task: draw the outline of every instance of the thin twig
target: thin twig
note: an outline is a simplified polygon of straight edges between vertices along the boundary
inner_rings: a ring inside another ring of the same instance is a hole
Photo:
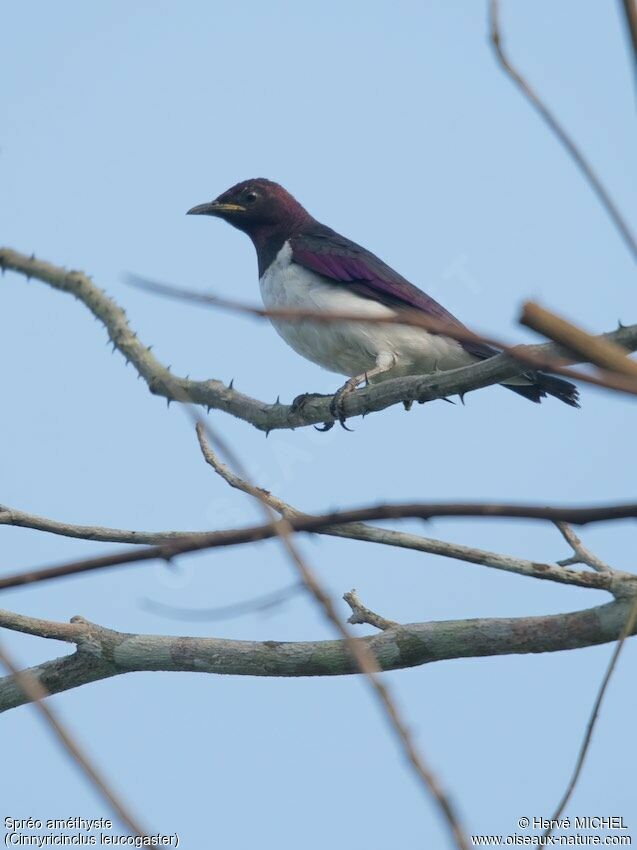
[[[629,358],[625,349],[609,340],[591,334],[538,304],[533,302],[526,302],[522,308],[520,323],[542,334],[546,337],[574,352],[577,356],[605,370],[637,378],[637,362]]]
[[[561,143],[578,167],[610,217],[632,255],[637,261],[637,241],[620,211],[591,165],[557,119],[523,77],[512,65],[503,48],[499,24],[499,0],[490,0],[490,28],[491,42],[500,64]]]
[[[579,751],[574,770],[563,796],[550,820],[551,824],[557,823],[571,797],[582,771],[591,742],[593,733],[608,686],[616,667],[627,637],[633,632],[637,618],[637,596],[635,596],[629,611],[623,628],[612,655],[597,695],[586,729],[585,735]],[[550,836],[553,830],[553,826],[549,826],[544,833],[546,837]]]
[[[566,541],[572,547],[574,555],[570,557],[556,562],[562,567],[577,564],[584,564],[600,572],[607,573],[613,572],[611,567],[603,561],[583,544],[581,540],[568,523],[558,521],[554,523]]]
[[[356,589],[351,590],[343,595],[344,601],[350,606],[352,613],[348,619],[348,623],[353,624],[369,624],[383,631],[400,626],[397,622],[389,620],[383,617],[365,606],[359,598]]]
[[[379,675],[381,669],[376,658],[367,645],[354,636],[342,621],[330,596],[321,585],[314,572],[302,556],[294,540],[294,531],[290,519],[284,516],[278,517],[270,502],[270,494],[265,493],[248,480],[247,474],[233,457],[237,471],[227,469],[227,474],[242,479],[240,489],[257,500],[270,522],[270,528],[280,539],[299,575],[327,619],[341,636],[358,669],[365,677],[378,700],[390,727],[396,736],[408,761],[425,789],[435,800],[445,820],[456,846],[461,850],[469,850],[468,839],[460,823],[459,817],[449,797],[415,745],[411,732],[403,719],[389,690]],[[213,462],[214,453],[206,438],[207,432],[202,422],[196,424],[197,435],[205,460],[216,469],[220,464]]]
[[[98,792],[111,807],[118,818],[132,834],[142,837],[148,834],[141,826],[128,807],[109,785],[105,779],[91,762],[69,731],[59,719],[48,703],[44,701],[50,694],[43,686],[39,680],[26,671],[20,671],[0,644],[0,661],[12,675],[24,694],[40,713],[68,754],[81,769]]]
[[[418,503],[414,504],[389,504],[332,512],[328,514],[288,516],[285,521],[292,531],[317,533],[330,526],[386,519],[453,517],[511,518],[563,521],[581,525],[615,519],[637,518],[637,503],[631,503],[585,507],[556,507],[518,504],[488,503]],[[242,528],[201,533],[191,537],[144,548],[137,547],[129,550],[14,574],[0,578],[0,590],[22,585],[109,567],[158,559],[167,561],[181,554],[266,540],[279,536],[278,528],[271,523]],[[581,579],[588,586],[608,589],[611,584],[600,575],[581,573]]]
[[[316,530],[317,534],[349,539],[406,549],[449,558],[534,578],[585,587],[600,587],[590,583],[588,573],[560,568],[549,564],[401,531],[375,526],[360,522],[332,525]],[[170,541],[190,540],[210,533],[200,531],[178,531],[158,532],[79,525],[61,522],[5,506],[0,506],[0,524],[29,528],[79,539],[117,543],[157,545]],[[284,516],[309,516],[266,490],[259,488],[263,496],[274,509]],[[242,480],[213,454],[212,459],[206,458],[227,483],[240,490],[244,489]],[[607,589],[613,592],[613,588],[611,584],[600,589]],[[622,575],[615,571],[615,578],[619,579]]]
[[[632,50],[635,81],[637,85],[637,2],[634,0],[621,0],[626,20],[626,27]]]

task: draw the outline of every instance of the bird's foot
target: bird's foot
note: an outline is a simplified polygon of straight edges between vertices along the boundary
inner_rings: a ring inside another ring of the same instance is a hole
[[[324,398],[331,398],[331,394],[311,393],[303,393],[294,398],[290,407],[290,414],[302,413],[307,403],[315,399]],[[329,431],[334,425],[334,420],[326,422],[321,427],[314,425],[315,429],[322,432]]]
[[[309,401],[319,398],[329,398],[330,394],[310,393],[303,393],[294,398],[291,405],[290,412],[295,413],[301,412]]]
[[[330,411],[335,420],[338,420],[343,428],[348,431],[353,431],[346,424],[346,417],[344,409],[344,400],[354,391],[362,379],[357,376],[348,380],[334,395],[330,405]],[[331,428],[334,423],[330,423]],[[324,430],[328,430],[326,427]]]

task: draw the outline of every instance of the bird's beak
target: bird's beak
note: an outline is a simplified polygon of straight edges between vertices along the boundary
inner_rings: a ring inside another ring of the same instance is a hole
[[[221,203],[214,201],[195,206],[187,211],[186,215],[209,215],[213,216],[218,215],[222,215],[226,213],[239,212],[245,211],[245,207],[237,204],[227,203]]]

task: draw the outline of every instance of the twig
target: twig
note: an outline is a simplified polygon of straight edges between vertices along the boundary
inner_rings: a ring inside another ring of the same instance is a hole
[[[612,568],[586,547],[584,545],[581,540],[568,523],[558,521],[554,523],[566,541],[572,548],[574,553],[571,557],[558,561],[558,565],[563,566],[567,566],[577,564],[584,564],[600,572],[607,573],[612,572]]]
[[[434,799],[459,850],[469,850],[468,839],[462,827],[454,805],[417,748],[410,731],[399,711],[389,689],[379,676],[380,668],[376,657],[367,645],[354,636],[342,621],[331,598],[297,548],[290,519],[284,516],[277,518],[277,513],[270,503],[270,494],[265,494],[248,479],[246,472],[231,455],[237,471],[226,469],[226,475],[242,478],[240,489],[258,501],[270,523],[271,530],[278,536],[302,580],[327,619],[340,635],[359,672],[364,675],[379,703],[391,729],[422,786]],[[203,424],[197,422],[196,433],[205,458],[216,470],[220,463],[212,464],[212,449],[207,442]]]
[[[128,323],[124,311],[85,276],[3,247],[0,251],[0,267],[37,279],[61,291],[70,293],[80,300],[105,327],[113,344],[146,382],[151,392],[170,400],[181,400],[185,395],[191,403],[221,410],[242,420],[265,432],[277,429],[291,429],[322,423],[331,419],[330,398],[314,398],[297,407],[280,403],[268,404],[241,393],[217,380],[197,381],[173,376],[138,339]],[[409,376],[379,383],[358,390],[345,400],[345,414],[349,417],[375,412],[404,401],[430,401],[504,382],[520,374],[520,364],[507,355],[501,354],[477,364],[428,376]],[[519,346],[515,348],[517,361],[525,357],[534,358],[535,367],[557,369],[556,358],[564,359],[565,353],[552,343],[541,346]],[[603,387],[635,394],[634,382],[622,376],[611,375],[607,378],[576,372],[575,379]],[[637,347],[637,325],[620,328],[606,336],[631,350]]]
[[[460,544],[357,522],[338,524],[315,530],[314,533],[407,549],[449,558],[505,571],[533,578],[586,587],[599,587],[590,583],[588,573],[559,568],[554,565],[489,551]],[[107,542],[156,545],[171,541],[183,541],[206,535],[211,532],[179,531],[159,532],[119,529],[63,523],[5,506],[0,506],[0,524],[19,526],[79,539]],[[309,516],[266,490],[259,489],[270,505],[284,516]],[[228,469],[212,452],[207,459],[220,475],[232,486],[242,491],[244,483]],[[599,588],[613,591],[613,585]],[[621,574],[615,571],[615,578],[619,578]]]
[[[534,302],[526,302],[523,306],[520,318],[520,323],[542,334],[546,337],[571,350],[579,357],[606,370],[637,378],[637,363],[627,356],[628,352],[620,346],[602,337],[598,337],[588,333],[572,323]]]
[[[637,83],[637,3],[633,0],[621,0],[626,20],[626,26],[632,49],[634,65],[634,75]]]
[[[637,261],[637,242],[627,223],[591,165],[553,114],[518,71],[513,67],[504,51],[499,25],[499,0],[490,0],[490,28],[491,42],[500,64],[561,143],[578,167],[610,217],[632,255]]]
[[[352,613],[348,619],[348,623],[353,624],[369,624],[383,631],[397,627],[398,623],[385,618],[363,605],[354,588],[350,592],[346,592],[343,596],[344,601],[350,606]]]
[[[48,703],[44,701],[50,694],[43,686],[41,682],[27,671],[20,671],[0,644],[0,662],[6,667],[25,696],[37,709],[68,754],[82,770],[92,784],[111,807],[116,815],[130,832],[141,837],[147,834],[122,800],[108,784],[104,778],[90,761],[64,724],[59,719]]]
[[[637,518],[637,503],[632,503],[585,507],[556,507],[518,504],[486,503],[417,503],[413,504],[391,504],[337,511],[322,515],[302,515],[286,517],[285,522],[292,531],[316,533],[330,526],[384,519],[451,517],[517,518],[563,521],[581,525],[614,519]],[[173,540],[160,545],[134,549],[19,573],[0,578],[0,590],[22,585],[114,566],[158,559],[169,560],[181,554],[266,540],[278,536],[278,528],[271,523],[242,528],[201,533],[189,538]],[[609,589],[611,583],[603,575],[580,573],[581,580],[587,586]],[[565,583],[579,583],[569,580]]]
[[[550,820],[551,824],[556,823],[559,819],[572,795],[583,768],[584,763],[591,743],[593,733],[605,695],[627,637],[633,633],[637,619],[637,596],[635,596],[630,607],[625,623],[616,645],[600,687],[587,725],[583,741],[579,751],[574,770],[563,796]],[[553,830],[553,826],[549,826],[544,833],[546,837],[550,836]]]

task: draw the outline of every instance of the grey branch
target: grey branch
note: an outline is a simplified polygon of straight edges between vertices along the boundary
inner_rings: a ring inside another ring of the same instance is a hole
[[[557,562],[560,566],[566,566],[578,564],[584,564],[599,572],[607,573],[612,572],[611,567],[603,561],[595,554],[584,545],[579,537],[568,523],[558,521],[554,523],[566,541],[573,550],[573,555]]]
[[[352,613],[348,620],[349,624],[369,624],[383,631],[400,626],[397,622],[388,620],[365,606],[361,601],[355,589],[352,589],[350,592],[346,592],[343,596],[344,601],[350,606]]]
[[[167,671],[279,677],[351,675],[358,672],[358,667],[343,640],[307,642],[249,641],[120,633],[75,617],[70,624],[38,620],[22,615],[0,610],[0,627],[76,643],[75,653],[32,667],[29,672],[39,680],[49,693],[58,693],[95,681],[130,672],[163,670]],[[561,651],[606,643],[618,639],[626,622],[632,599],[622,598],[600,606],[564,614],[517,618],[457,620],[401,625],[371,637],[359,638],[373,655],[380,670],[386,671],[413,667],[446,659]],[[27,700],[13,675],[0,680],[0,712],[24,704]]]
[[[241,393],[217,379],[198,381],[173,376],[138,338],[129,325],[124,311],[83,273],[65,269],[3,247],[0,251],[0,267],[37,279],[60,291],[69,293],[82,302],[105,327],[113,344],[146,382],[151,392],[171,400],[182,401],[185,397],[193,404],[221,410],[266,432],[277,429],[288,429],[322,423],[331,420],[330,398],[311,398],[300,407],[278,403],[268,404]],[[345,412],[348,418],[382,410],[404,401],[429,401],[467,392],[502,382],[519,374],[522,367],[507,355],[502,354],[477,364],[429,376],[411,376],[388,381],[360,389],[345,399]],[[637,324],[620,328],[606,336],[630,351],[637,349]],[[520,346],[519,350],[541,358],[569,358],[568,353],[553,344]]]

